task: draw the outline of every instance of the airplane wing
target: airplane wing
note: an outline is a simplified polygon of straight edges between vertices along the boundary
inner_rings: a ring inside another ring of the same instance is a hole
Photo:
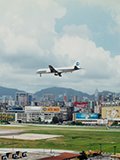
[[[52,74],[53,72],[55,76],[59,75],[61,77],[62,76],[61,73],[63,72],[58,72],[53,66],[49,65],[49,68]]]
[[[51,73],[56,73],[58,71],[54,69],[55,68],[51,66],[53,65],[49,65],[49,70],[50,68]]]

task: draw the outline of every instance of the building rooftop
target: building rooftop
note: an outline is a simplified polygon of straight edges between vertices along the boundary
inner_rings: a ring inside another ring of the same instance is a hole
[[[67,153],[67,152],[62,153],[60,155],[57,156],[48,157],[48,158],[42,158],[42,159],[40,159],[40,160],[66,160],[66,159],[77,158],[81,156],[81,154],[75,154],[75,153]],[[38,160],[39,160],[39,159]]]

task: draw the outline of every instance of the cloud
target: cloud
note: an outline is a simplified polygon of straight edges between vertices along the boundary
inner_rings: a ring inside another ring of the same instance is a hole
[[[89,30],[88,35],[85,32],[85,37],[82,36],[82,34],[79,34],[79,30],[77,35],[77,31],[76,33],[74,29],[80,29],[81,31],[81,28],[76,26],[71,25],[73,26],[66,26],[63,28],[63,32],[61,37],[56,39],[55,44],[53,50],[53,54],[57,53],[58,57],[63,60],[62,61],[61,63],[72,65],[75,61],[79,60],[80,62],[81,67],[85,68],[85,70],[82,70],[78,71],[72,75],[70,74],[66,76],[68,77],[65,84],[65,81],[63,85],[68,87],[72,85],[74,88],[78,89],[79,85],[82,91],[83,90],[87,92],[91,92],[91,88],[94,88],[95,91],[95,86],[98,88],[105,90],[105,87],[108,91],[109,89],[114,90],[114,80],[116,83],[116,85],[119,84],[118,80],[120,77],[120,70],[119,72],[120,62],[119,64],[120,57],[119,55],[114,57],[113,59],[110,55],[110,51],[106,51],[101,47],[97,47],[95,43],[87,38],[84,38],[87,37],[89,37],[89,33],[91,33]],[[115,90],[119,91],[117,88]],[[83,34],[84,36],[84,31]]]
[[[0,32],[2,32],[3,43],[5,43],[5,48],[7,48],[11,53],[13,52],[17,52],[16,49],[22,48],[20,49],[27,48],[25,49],[32,47],[36,49],[37,48],[46,48],[50,49],[54,42],[54,38],[56,35],[56,33],[54,29],[55,22],[55,18],[61,18],[66,12],[65,8],[62,7],[52,0],[48,1],[47,0],[43,1],[39,1],[37,0],[35,1],[31,0],[23,1],[15,0],[17,1],[12,0],[11,3],[12,3],[5,13],[5,19],[2,18],[1,22],[0,23],[1,29],[0,27]],[[6,8],[5,2],[3,2],[3,6]],[[19,8],[18,7],[22,7],[20,6],[24,6],[23,8]],[[18,9],[18,11],[17,12],[17,7]],[[28,7],[27,5],[28,2]]]
[[[18,0],[11,0],[11,2],[7,1],[0,0],[1,4],[0,9],[0,52],[1,57],[0,62],[1,70],[0,75],[2,82],[1,82],[4,86],[8,86],[20,88],[20,87],[24,89],[29,83],[34,84],[35,79],[38,78],[35,73],[38,68],[43,66],[47,67],[49,61],[55,61],[52,59],[57,57],[51,52],[51,49],[54,44],[54,40],[57,35],[54,28],[56,22],[55,21],[56,18],[60,18],[64,16],[66,12],[66,9],[58,4],[53,0],[48,0],[50,1],[44,0],[45,1],[33,0],[20,1]],[[29,90],[30,85],[26,88]]]
[[[104,1],[98,0],[97,1],[93,0],[88,0],[90,1],[85,0],[81,0],[79,1],[86,5],[89,5],[93,7],[94,6],[100,6],[103,10],[104,11],[109,13],[112,19],[116,22],[116,26],[108,26],[108,31],[109,29],[110,33],[114,34],[115,33],[119,33],[120,35],[120,1],[118,0],[108,0]]]
[[[74,25],[68,25],[67,22],[63,28],[61,33],[57,33],[55,30],[56,19],[60,19],[67,13],[67,9],[58,3],[54,0],[43,0],[45,1],[37,0],[28,0],[24,1],[16,0],[11,0],[9,3],[9,0],[0,0],[1,4],[0,9],[0,57],[0,81],[3,86],[16,88],[32,92],[48,87],[52,86],[56,86],[72,88],[83,91],[87,92],[91,92],[95,90],[96,86],[102,88],[106,85],[108,88],[113,85],[114,81],[116,81],[116,87],[119,82],[120,74],[119,70],[120,66],[119,61],[120,57],[119,55],[113,58],[109,57],[111,52],[103,49],[103,47],[97,47],[95,42],[91,40],[93,35],[89,28],[86,24],[80,25],[72,24]],[[55,67],[66,67],[73,66],[76,61],[80,61],[80,66],[86,69],[78,71],[71,74],[63,74],[63,77],[56,77],[52,75],[45,75],[41,78],[35,74],[36,70],[40,68],[47,68],[49,64],[53,65]],[[100,1],[91,1],[84,1],[89,3],[89,5],[101,5],[102,7],[109,6],[110,2],[104,4]],[[114,9],[116,10],[116,14],[114,18],[119,26],[119,11],[118,7],[114,4]]]
[[[69,36],[65,34],[66,35],[62,36],[58,41],[57,40],[54,49],[54,53],[58,53],[58,55],[62,55],[60,56],[64,59],[66,54],[68,54],[68,60],[69,58],[71,62],[76,62],[74,61],[80,60],[81,65],[85,68],[86,72],[86,77],[89,78],[108,78],[112,76],[111,72],[116,73],[112,71],[114,71],[114,68],[112,68],[112,60],[110,56],[110,52],[109,51],[105,51],[102,47],[96,47],[95,43],[92,41],[87,39],[83,39],[80,37]]]
[[[109,29],[112,34],[117,33],[119,33],[120,35],[120,14],[117,15],[113,17],[115,18],[113,18],[114,20],[117,24],[118,25],[112,28],[110,26]]]
[[[89,0],[80,0],[80,2],[82,2],[84,4],[89,5],[93,5],[91,6],[96,5],[98,5],[105,8],[105,10],[109,9],[115,11],[117,13],[119,13],[120,11],[120,1],[118,0],[108,0],[104,1],[98,0],[97,1],[91,0],[87,1]]]
[[[91,39],[92,35],[92,32],[88,29],[87,25],[81,25],[77,26],[75,25],[71,25],[69,26],[67,25],[63,27],[63,31],[64,33],[69,35],[70,36],[75,36],[73,37],[78,36],[84,39],[89,39],[89,36]]]

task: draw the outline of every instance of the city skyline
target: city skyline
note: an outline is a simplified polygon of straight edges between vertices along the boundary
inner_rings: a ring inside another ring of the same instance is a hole
[[[93,94],[89,94],[84,92],[78,91],[71,88],[56,87],[46,88],[36,92],[32,93],[31,93],[21,90],[11,88],[1,87],[0,85],[0,98],[2,98],[6,97],[7,99],[11,99],[16,98],[16,94],[25,95],[29,95],[30,97],[33,96],[38,97],[42,99],[44,99],[44,94],[45,96],[47,95],[54,96],[54,98],[58,100],[63,100],[64,98],[64,102],[67,97],[68,100],[73,99],[80,99],[77,101],[87,101],[85,100],[84,99],[89,99],[97,101],[100,101],[100,98],[103,102],[104,100],[102,99],[104,99],[108,100],[107,99],[111,100],[116,98],[119,99],[120,95],[120,93],[113,92],[107,91],[103,90],[105,91],[99,92],[99,91],[97,88]],[[82,97],[83,99],[81,99]]]
[[[93,94],[96,88],[100,91],[107,90],[113,92],[119,92],[120,66],[119,60],[120,56],[119,52],[120,48],[120,4],[119,0],[108,0],[104,1],[98,0],[99,1],[91,0],[68,0],[64,1],[60,0],[28,0],[24,1],[14,0],[0,0],[1,4],[0,9],[0,57],[1,55],[0,64],[0,80],[1,86],[11,88],[16,88],[20,90],[24,90],[30,93],[36,92],[42,89],[55,86],[68,88],[72,88],[75,90],[79,90],[86,93]],[[70,74],[65,74],[61,77],[55,77],[52,75],[45,75],[40,79],[38,75],[36,75],[36,70],[40,68],[47,68],[49,64],[54,66],[52,67],[72,66],[77,61],[81,62],[79,66],[86,69]]]

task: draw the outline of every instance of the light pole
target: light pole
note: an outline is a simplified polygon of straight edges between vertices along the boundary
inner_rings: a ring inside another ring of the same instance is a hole
[[[90,138],[90,153],[91,151],[91,136]]]
[[[116,146],[114,146],[114,156],[116,153]]]
[[[100,152],[102,152],[102,145],[103,144],[99,143],[100,147]]]
[[[13,152],[14,150],[14,135],[12,140],[13,146]]]
[[[45,152],[45,138],[44,140],[44,154]]]

